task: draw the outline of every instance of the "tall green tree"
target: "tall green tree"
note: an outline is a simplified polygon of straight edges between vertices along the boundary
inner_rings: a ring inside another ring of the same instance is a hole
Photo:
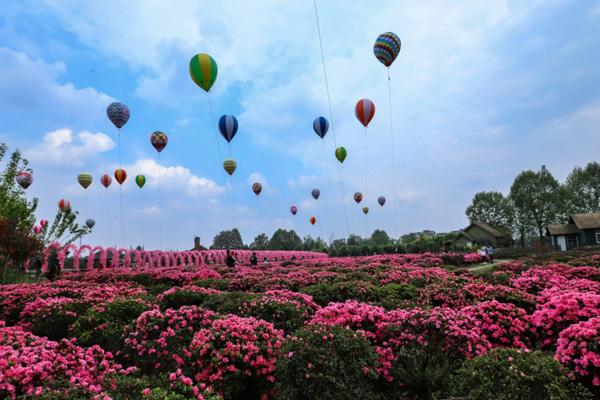
[[[326,243],[322,238],[318,237],[316,239],[312,238],[309,234],[303,238],[303,249],[306,251],[325,251],[327,247]]]
[[[373,245],[379,246],[383,246],[388,244],[392,241],[391,240],[389,236],[385,230],[381,230],[377,229],[372,234],[370,240]]]
[[[304,247],[301,239],[294,230],[289,230],[279,229],[274,232],[269,242],[269,250],[300,250]]]
[[[254,250],[264,250],[268,249],[269,243],[269,238],[265,233],[261,233],[255,237],[253,241],[250,245],[250,248]]]
[[[244,249],[244,244],[241,235],[238,229],[234,228],[235,229],[222,231],[215,236],[213,240],[213,244],[210,249]]]
[[[566,180],[564,185],[565,193],[566,208],[569,213],[589,213],[600,212],[600,164],[596,162],[590,162],[583,168],[579,167],[575,167]]]
[[[514,211],[510,201],[499,192],[495,191],[483,191],[475,194],[471,203],[466,209],[465,213],[470,221],[477,221],[484,222],[492,226],[500,229],[506,232],[510,232],[510,229],[513,223]]]
[[[552,175],[546,166],[542,166],[540,170],[536,172],[529,170],[523,172],[516,177],[510,189],[510,198],[514,208],[517,218],[521,237],[523,238],[527,231],[534,229],[542,242],[545,230],[547,225],[559,222],[565,213],[563,198],[563,192],[560,184]]]

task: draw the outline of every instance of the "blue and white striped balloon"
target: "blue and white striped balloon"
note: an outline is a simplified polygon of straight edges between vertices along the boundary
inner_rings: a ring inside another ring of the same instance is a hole
[[[328,120],[324,117],[320,116],[315,119],[313,123],[313,128],[317,135],[319,136],[323,139],[325,136],[328,130],[329,126]]]
[[[228,142],[232,142],[231,141],[236,134],[238,129],[238,122],[236,118],[232,115],[227,115],[227,114],[220,117],[218,126],[221,134]]]

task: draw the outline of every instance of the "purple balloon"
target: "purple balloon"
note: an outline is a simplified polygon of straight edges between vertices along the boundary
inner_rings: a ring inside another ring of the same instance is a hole
[[[316,188],[312,190],[311,193],[314,199],[317,200],[319,198],[320,194],[320,190]]]
[[[121,127],[125,125],[130,117],[130,111],[126,105],[118,102],[113,102],[108,106],[106,111],[107,115],[110,120],[116,127],[120,129]]]
[[[379,196],[381,197],[378,197],[378,202],[380,206],[383,206],[385,204],[386,200],[387,199],[383,196]]]
[[[290,213],[291,211],[292,215],[296,215],[297,211],[297,207],[295,206],[291,206],[290,209]]]

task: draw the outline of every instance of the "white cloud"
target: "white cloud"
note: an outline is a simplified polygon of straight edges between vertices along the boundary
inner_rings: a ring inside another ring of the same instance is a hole
[[[52,164],[56,165],[67,164],[71,166],[81,166],[93,159],[101,153],[108,151],[114,148],[115,144],[112,139],[102,132],[94,133],[83,131],[74,136],[72,130],[67,128],[64,128],[45,133],[41,143],[25,152],[25,156],[31,161],[41,164]]]
[[[179,190],[183,189],[188,195],[197,196],[207,196],[205,197],[217,196],[224,193],[225,189],[210,179],[194,175],[188,168],[179,165],[173,166],[168,166],[162,165],[151,159],[139,159],[132,165],[125,167],[128,174],[132,177],[138,174],[142,174],[146,176],[148,185],[152,187],[158,187],[160,181],[161,187]]]
[[[262,174],[258,172],[254,172],[248,175],[247,183],[251,185],[252,184],[256,182],[261,183],[264,188],[267,184],[267,180],[266,177]]]
[[[0,106],[5,115],[5,119],[19,118],[21,123],[28,123],[32,122],[46,124],[78,126],[84,127],[89,122],[107,118],[103,112],[113,98],[91,87],[79,88],[71,83],[59,83],[60,78],[66,73],[67,69],[65,64],[61,62],[48,63],[40,59],[33,59],[23,53],[12,50],[8,48],[0,47]],[[43,112],[44,117],[41,121],[33,116]]]

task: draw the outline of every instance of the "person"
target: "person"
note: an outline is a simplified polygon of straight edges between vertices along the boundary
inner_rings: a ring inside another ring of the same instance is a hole
[[[491,264],[495,263],[494,262],[494,255],[495,249],[494,251],[494,247],[492,244],[488,247],[488,251],[487,252],[489,257],[490,263]]]
[[[225,262],[227,266],[229,269],[233,269],[235,266],[236,261],[231,252],[229,249],[227,249]]]
[[[53,251],[50,255],[48,259],[48,265],[47,278],[51,281],[53,281],[60,276],[60,263],[58,257],[57,251]]]
[[[250,259],[250,265],[253,266],[257,266],[258,264],[258,259],[256,253],[257,252],[253,252]]]

